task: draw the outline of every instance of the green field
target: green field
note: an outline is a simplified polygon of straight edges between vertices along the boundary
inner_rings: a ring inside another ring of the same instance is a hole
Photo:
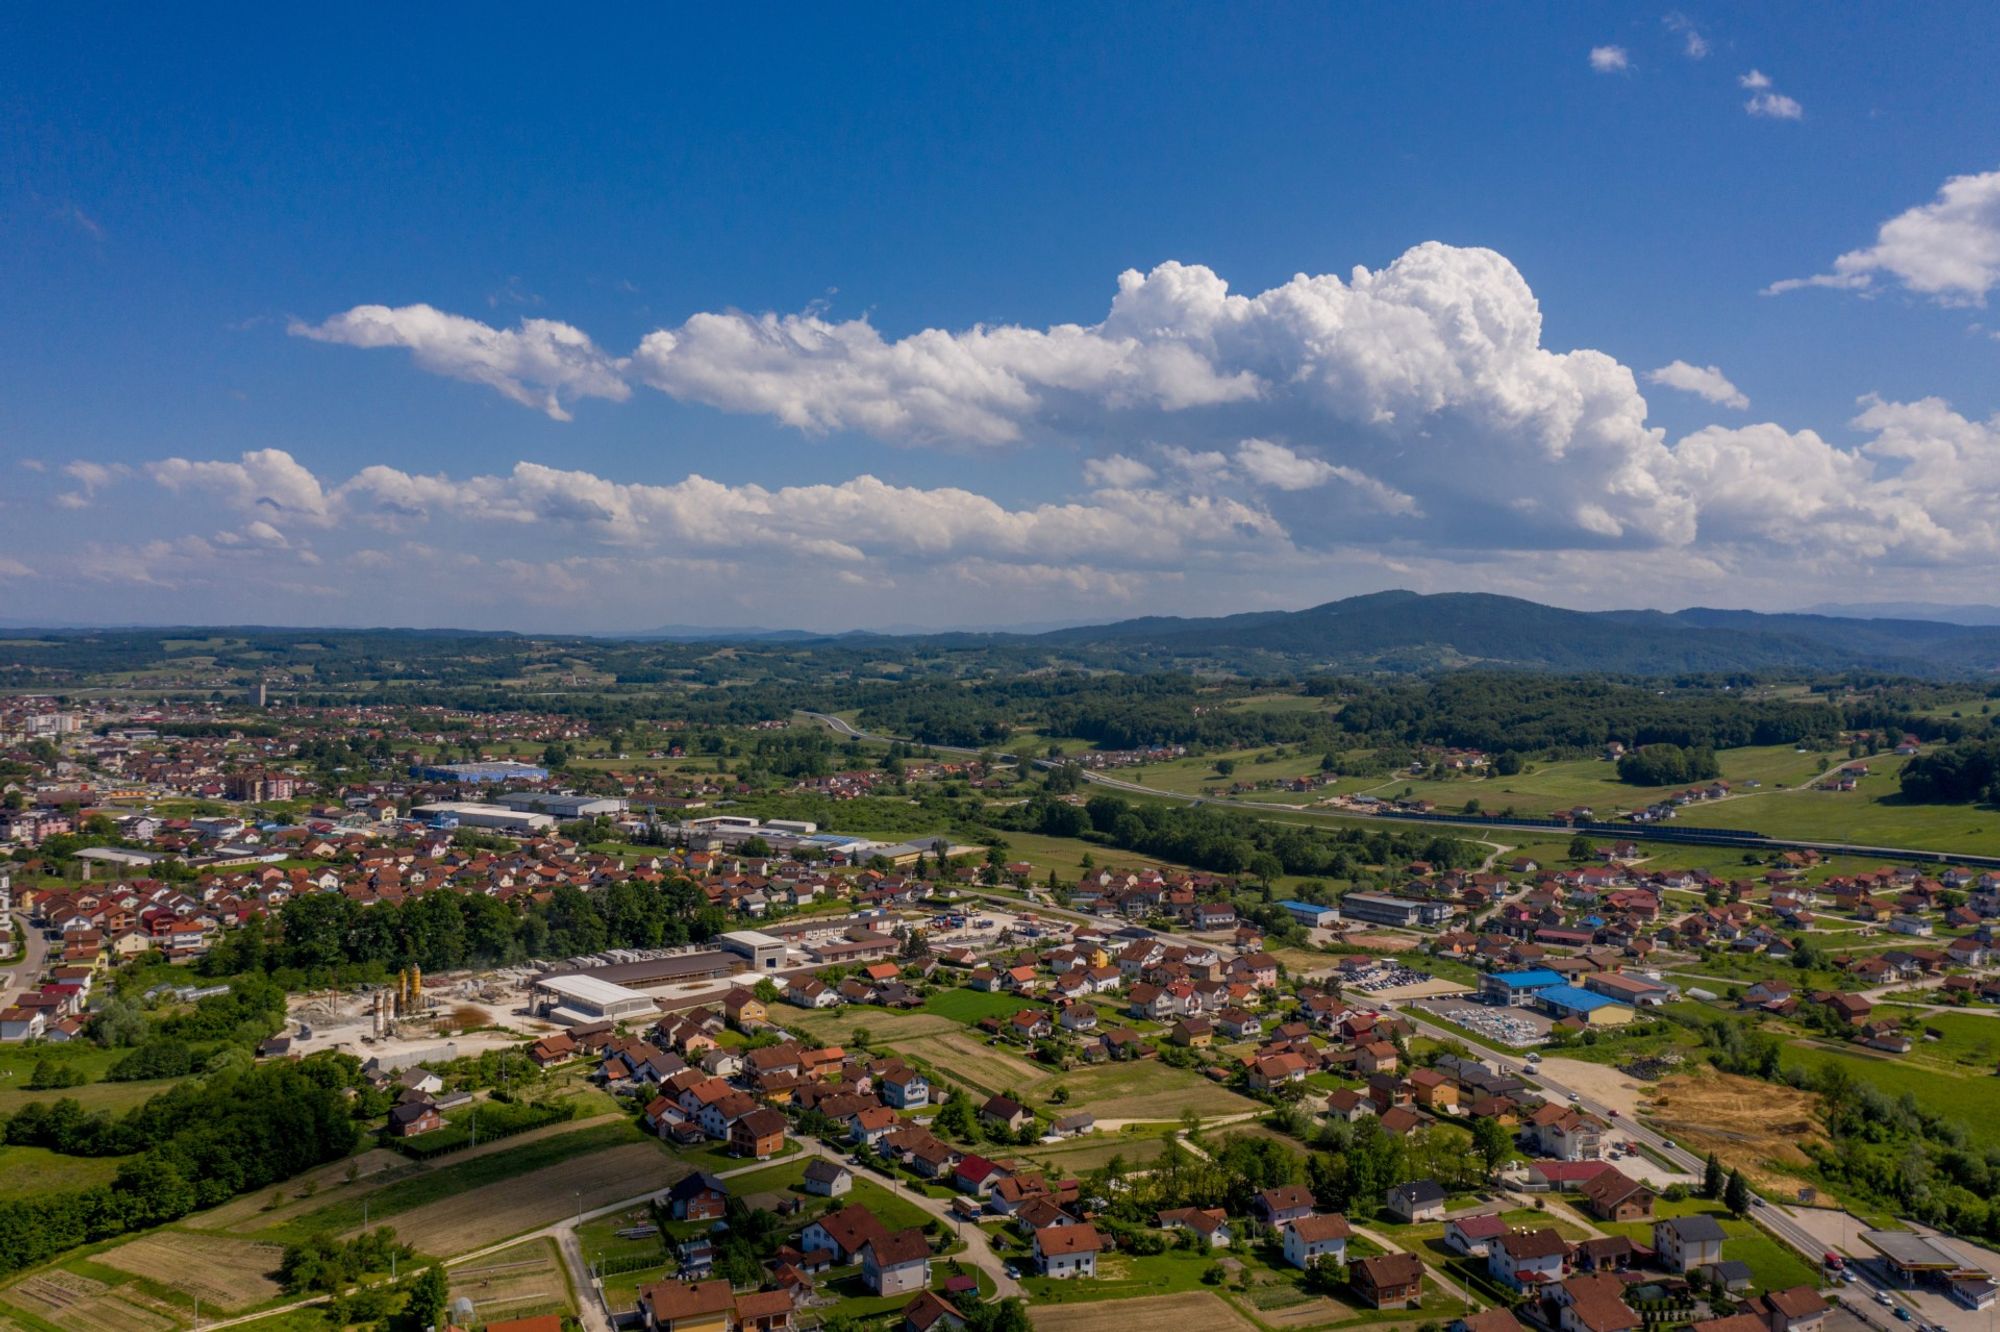
[[[1820,1045],[1799,1043],[1788,1052],[1786,1065],[1812,1068],[1834,1061],[1844,1066],[1857,1080],[1867,1082],[1889,1097],[1913,1096],[1926,1109],[1961,1123],[1973,1145],[1989,1150],[2000,1149],[2000,1117],[1992,1113],[1996,1085],[1993,1077],[1958,1075],[1947,1071],[1942,1063],[1910,1057],[1831,1050]],[[1966,1021],[2000,1021],[1967,1017]]]
[[[1783,791],[1683,810],[1679,822],[1692,826],[1746,827],[1769,835],[1809,841],[1820,840],[1931,850],[1986,855],[2000,854],[2000,813],[1969,805],[1927,805],[1902,802],[1895,776],[1903,761],[1878,759],[1871,763],[1873,770],[1854,792]]]
[[[920,1010],[970,1025],[992,1016],[1006,1018],[1021,1010],[1039,1006],[1032,1002],[1014,995],[955,988],[938,991],[928,997]]]
[[[46,1193],[81,1190],[110,1183],[127,1157],[81,1157],[61,1155],[43,1148],[24,1146],[0,1146],[0,1201],[23,1199]]]

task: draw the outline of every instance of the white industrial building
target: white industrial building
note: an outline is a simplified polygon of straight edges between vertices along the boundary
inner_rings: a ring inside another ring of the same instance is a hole
[[[788,946],[784,939],[755,930],[739,930],[721,934],[717,941],[726,951],[749,959],[752,970],[759,972],[775,972],[784,966],[788,955]]]
[[[544,977],[535,981],[532,990],[531,1007],[537,1015],[567,1025],[650,1016],[658,1011],[655,1001],[646,994],[587,975],[571,974]]]
[[[526,835],[553,830],[559,821],[553,815],[515,810],[504,805],[469,802],[443,801],[418,806],[412,812],[414,816],[442,827],[457,826],[480,828],[520,835]]]
[[[540,792],[509,792],[498,796],[495,802],[513,810],[548,814],[564,820],[620,816],[628,810],[628,802],[624,798]]]

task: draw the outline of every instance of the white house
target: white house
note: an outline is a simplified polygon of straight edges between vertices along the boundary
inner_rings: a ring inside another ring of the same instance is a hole
[[[1344,1216],[1314,1214],[1295,1221],[1283,1231],[1283,1250],[1286,1261],[1297,1268],[1307,1269],[1325,1259],[1337,1264],[1345,1262],[1345,1248],[1352,1231]]]

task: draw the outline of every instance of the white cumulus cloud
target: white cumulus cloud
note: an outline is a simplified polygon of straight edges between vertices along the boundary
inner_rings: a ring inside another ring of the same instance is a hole
[[[547,319],[524,319],[517,329],[504,330],[423,304],[394,307],[363,304],[314,325],[295,320],[288,326],[291,335],[359,348],[405,347],[423,369],[488,386],[521,404],[538,408],[557,421],[571,419],[563,401],[585,396],[623,401],[631,394],[620,363],[602,353],[584,333],[570,325]]]
[[[1948,306],[1983,305],[1988,294],[2000,285],[2000,169],[1984,173],[1958,176],[1946,181],[1934,201],[1913,207],[1881,224],[1874,245],[1840,254],[1828,273],[1772,283],[1765,294],[1776,294],[1809,286],[1868,291],[1883,279]]]
[[[1591,48],[1588,57],[1590,67],[1595,71],[1601,73],[1624,72],[1630,68],[1629,54],[1625,48],[1615,45],[1602,45]]]
[[[1739,410],[1748,409],[1750,401],[1717,366],[1699,367],[1677,358],[1668,364],[1648,372],[1646,377],[1649,382],[1696,395],[1711,403]]]

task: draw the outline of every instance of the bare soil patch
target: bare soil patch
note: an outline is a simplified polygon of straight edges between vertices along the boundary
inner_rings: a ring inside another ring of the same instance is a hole
[[[1203,1291],[1130,1299],[1033,1308],[1029,1313],[1036,1332],[1128,1332],[1134,1328],[1198,1327],[1207,1332],[1256,1332],[1255,1326],[1216,1294]]]
[[[1790,1194],[1799,1181],[1784,1170],[1806,1167],[1811,1161],[1808,1149],[1828,1142],[1819,1120],[1819,1100],[1816,1095],[1756,1079],[1710,1071],[1697,1074],[1677,1074],[1653,1085],[1637,1106],[1658,1129],[1698,1156],[1713,1151],[1725,1165],[1741,1169],[1756,1187]]]

